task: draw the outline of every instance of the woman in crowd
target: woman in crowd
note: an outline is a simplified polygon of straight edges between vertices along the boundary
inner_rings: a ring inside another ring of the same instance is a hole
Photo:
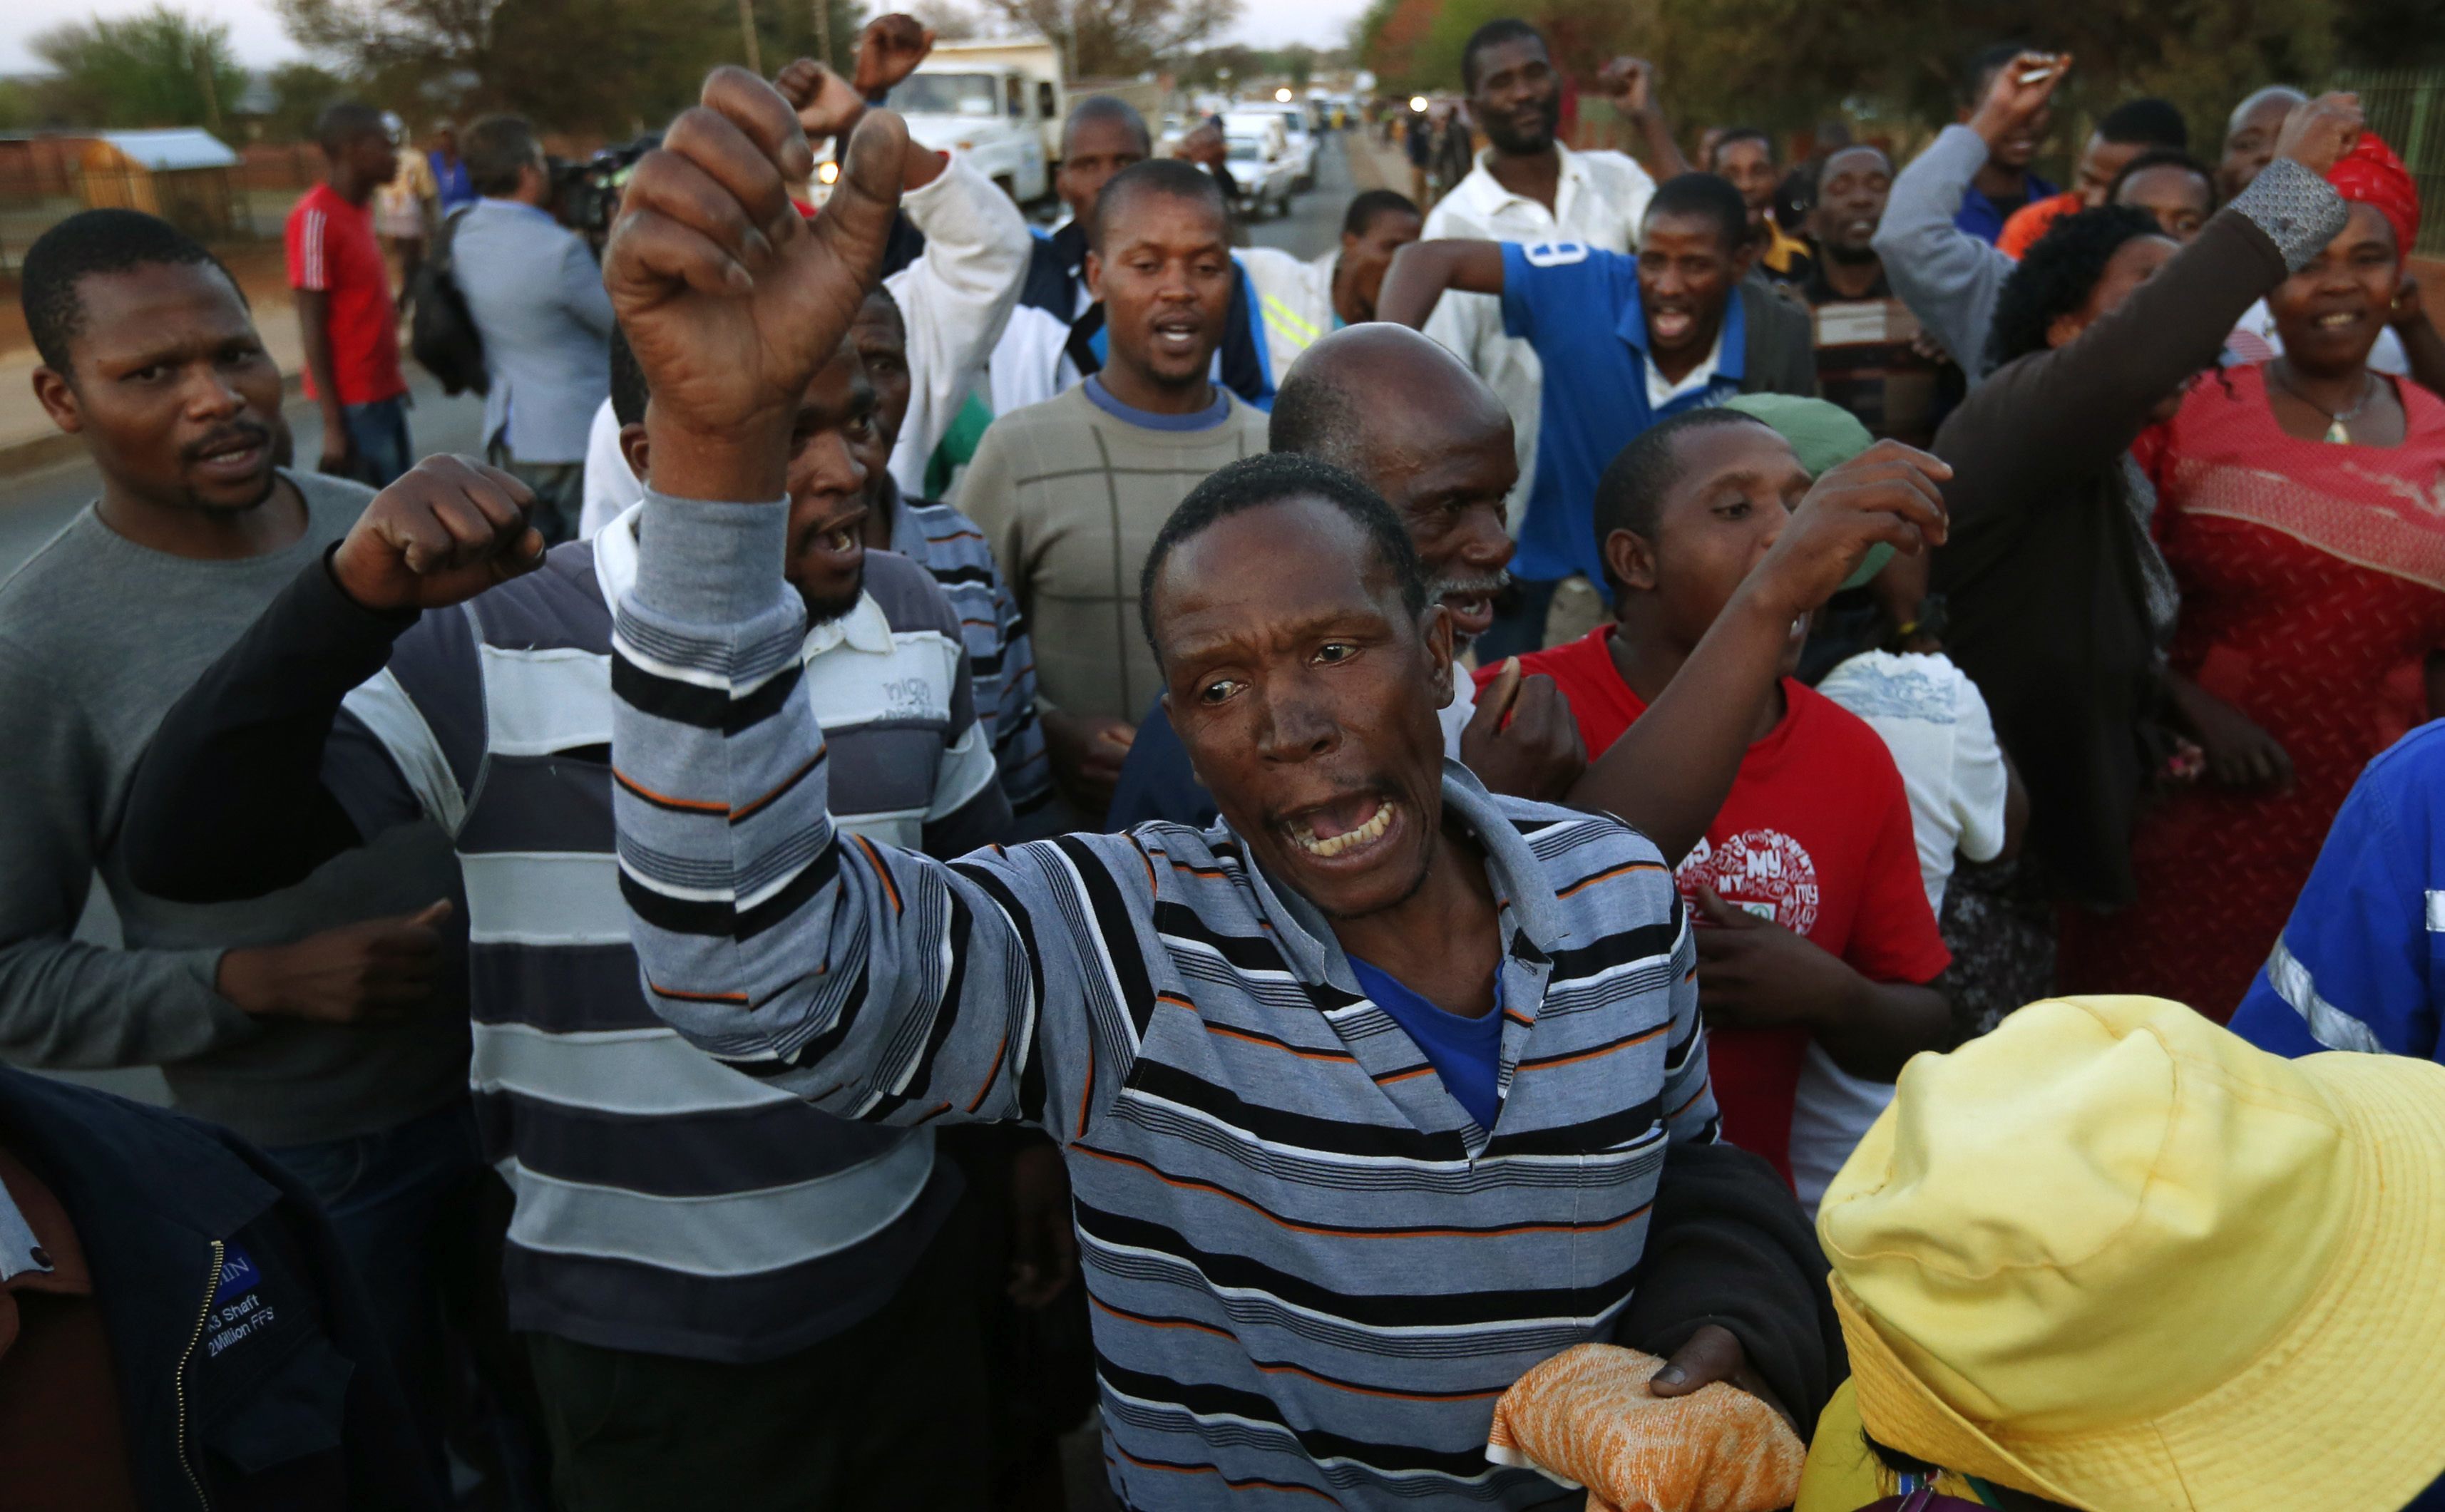
[[[2323,176],[2357,140],[2361,119],[2355,98],[2337,95],[2302,106],[2287,122],[2275,162],[2180,248],[2145,211],[2111,205],[2063,217],[2027,253],[2002,291],[1993,323],[1990,373],[1944,424],[1933,448],[1952,467],[1950,540],[1934,557],[1933,583],[1951,611],[1948,651],[1988,697],[2001,744],[2018,765],[2032,799],[2027,847],[2014,873],[1967,868],[1955,880],[1959,906],[2025,978],[2015,1003],[2044,992],[2053,902],[2112,909],[2133,899],[2128,840],[2145,789],[2166,770],[2175,747],[2158,719],[2163,647],[2172,631],[2177,597],[2149,532],[2154,490],[2129,459],[2129,448],[2151,420],[2168,418],[2189,379],[2213,364],[2238,314],[2326,246],[2347,213]]]
[[[2329,175],[2351,207],[2345,227],[2314,260],[2268,295],[2284,355],[2203,376],[2170,423],[2144,439],[2139,453],[2158,493],[2156,533],[2181,596],[2166,681],[2173,716],[2206,755],[2205,777],[2142,816],[2132,846],[2137,902],[2115,915],[2067,920],[2062,972],[2073,990],[2112,988],[2178,998],[2223,1020],[2268,955],[2342,800],[2366,762],[2412,725],[2445,710],[2421,675],[2431,652],[2445,644],[2445,403],[2417,384],[2370,370],[2369,350],[2385,327],[2419,215],[2415,187],[2398,158],[2370,136]]]

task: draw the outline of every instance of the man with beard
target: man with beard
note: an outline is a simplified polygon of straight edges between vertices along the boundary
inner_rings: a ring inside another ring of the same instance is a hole
[[[1526,22],[1509,17],[1486,23],[1468,38],[1460,60],[1470,116],[1489,140],[1468,175],[1432,209],[1422,233],[1427,239],[1471,238],[1536,245],[1567,240],[1612,252],[1633,252],[1655,179],[1632,158],[1611,151],[1575,151],[1558,141],[1563,85],[1542,35]],[[1523,516],[1536,483],[1543,368],[1532,346],[1505,333],[1500,302],[1477,295],[1454,296],[1441,306],[1427,332],[1462,357],[1500,398],[1512,416],[1521,476],[1510,502],[1514,518]],[[1666,177],[1685,171],[1685,164],[1655,97],[1653,69],[1640,60],[1622,58],[1606,67],[1602,80],[1614,105],[1639,128],[1651,162]],[[1541,639],[1546,599],[1510,608],[1499,620],[1484,649],[1500,656],[1534,647]]]
[[[1375,298],[1396,251],[1421,238],[1422,219],[1416,204],[1393,190],[1365,191],[1353,198],[1346,211],[1338,246],[1315,259],[1303,260],[1273,248],[1245,248],[1238,253],[1256,296],[1272,371],[1285,383],[1293,364],[1313,345],[1332,331],[1375,320]]]
[[[1104,365],[1068,392],[1000,418],[986,431],[956,502],[983,530],[1031,630],[1036,657],[1040,715],[1055,780],[1078,821],[1100,821],[1142,713],[1163,685],[1150,651],[1133,628],[1139,568],[1165,518],[1198,481],[1225,463],[1265,449],[1264,415],[1210,377],[1239,275],[1228,244],[1228,210],[1213,178],[1183,160],[1155,159],[1126,169],[1102,189],[1085,266],[1089,288],[1100,302],[1109,341]]]
[[[230,274],[204,248],[164,221],[125,209],[71,215],[28,249],[21,279],[25,317],[42,358],[34,389],[56,425],[84,439],[103,479],[103,495],[0,587],[0,701],[21,720],[0,756],[11,798],[0,811],[0,1055],[20,1064],[65,1069],[160,1065],[177,1109],[236,1129],[315,1187],[361,1270],[439,1469],[436,1257],[445,1244],[444,1204],[483,1176],[467,1101],[464,979],[442,938],[457,889],[445,838],[428,826],[403,827],[366,850],[296,872],[271,897],[202,909],[173,904],[132,875],[123,821],[140,756],[158,719],[288,582],[345,534],[373,494],[358,483],[276,468],[283,382]],[[72,939],[97,872],[111,895],[125,948]]]
[[[1892,188],[1892,164],[1880,148],[1852,145],[1830,154],[1820,166],[1814,216],[1820,256],[1798,287],[1814,310],[1818,376],[1821,397],[1849,409],[1877,439],[1896,439],[1922,449],[1931,441],[1949,389],[1958,392],[1959,373],[1923,332],[1906,304],[1894,296],[1873,242]]]
[[[1385,498],[1409,536],[1431,597],[1449,612],[1456,659],[1490,625],[1515,547],[1505,527],[1506,498],[1518,473],[1509,416],[1486,386],[1451,354],[1408,327],[1376,322],[1334,333],[1318,342],[1291,372],[1278,398],[1268,430],[1273,451],[1305,456],[1348,470]],[[1438,713],[1446,755],[1467,765],[1491,791],[1556,801],[1570,791],[1585,765],[1572,721],[1548,678],[1504,678],[1481,703],[1465,668],[1455,668],[1452,700]],[[1219,814],[1159,697],[1142,721],[1119,779],[1108,822],[1115,831],[1156,817],[1205,829]]]
[[[468,484],[457,508],[409,512],[380,500],[327,560],[318,553],[160,724],[129,808],[134,871],[165,895],[195,901],[253,896],[421,818],[450,831],[467,881],[476,1031],[473,1066],[489,1158],[507,1173],[516,1201],[506,1259],[511,1327],[527,1334],[560,1501],[575,1507],[982,1505],[985,1435],[969,1228],[930,1135],[848,1126],[747,1079],[716,1073],[645,1008],[618,901],[609,737],[615,606],[638,570],[640,506],[506,585],[509,565],[436,571],[457,540],[522,527],[512,500],[453,458],[422,465]],[[1011,817],[973,701],[959,617],[921,567],[863,547],[877,396],[847,339],[803,385],[778,448],[790,503],[785,571],[808,623],[794,663],[825,693],[836,822],[866,840],[951,855],[1006,836]],[[622,435],[637,475],[654,476],[648,427],[632,422]],[[623,410],[651,412],[637,364],[620,363]]]
[[[1381,1510],[1439,1497],[1517,1508],[1551,1503],[1552,1483],[1484,1459],[1494,1397],[1561,1347],[1618,1333],[1673,1356],[1651,1390],[1674,1396],[1738,1368],[1747,1346],[1692,1365],[1716,1329],[1639,1316],[1663,1263],[1647,1249],[1657,1175],[1709,1143],[1711,1114],[1689,974],[1695,952],[1653,848],[1617,821],[1498,798],[1443,762],[1434,711],[1448,690],[1449,632],[1396,517],[1354,477],[1302,457],[1254,457],[1222,469],[1182,503],[1147,552],[1139,601],[1183,736],[1228,821],[1206,836],[1164,824],[979,852],[952,864],[834,838],[819,692],[775,654],[804,617],[773,575],[781,534],[773,405],[855,312],[858,281],[882,252],[892,121],[869,118],[827,219],[767,247],[740,231],[770,222],[788,175],[808,157],[779,102],[740,70],[721,71],[638,172],[607,256],[607,282],[663,395],[649,421],[661,455],[637,587],[624,599],[614,736],[625,900],[656,1009],[716,1057],[843,1115],[879,1123],[1026,1121],[1055,1133],[1073,1174],[1113,1489],[1126,1505],[1239,1506],[1252,1485]],[[462,554],[500,562],[498,534]]]
[[[1540,466],[1519,532],[1524,649],[1541,644],[1546,605],[1562,579],[1577,575],[1601,591],[1605,580],[1590,513],[1598,477],[1622,444],[1663,417],[1714,404],[1741,391],[1814,394],[1816,383],[1806,313],[1747,277],[1753,253],[1742,196],[1728,182],[1711,174],[1687,173],[1668,181],[1650,199],[1635,258],[1574,242],[1424,241],[1399,252],[1378,301],[1384,320],[1423,327],[1446,289],[1499,296],[1506,333],[1530,345],[1542,364],[1569,373],[1573,382],[1547,390],[1540,404]],[[1480,650],[1489,660],[1512,654],[1511,643],[1487,639]]]

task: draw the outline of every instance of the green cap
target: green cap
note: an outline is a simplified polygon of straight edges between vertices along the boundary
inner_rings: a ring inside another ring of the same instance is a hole
[[[1735,396],[1723,406],[1748,414],[1770,426],[1786,440],[1812,477],[1854,457],[1873,444],[1873,438],[1856,415],[1823,399],[1771,393],[1751,393]],[[1841,585],[1843,590],[1859,587],[1873,578],[1894,555],[1894,547],[1880,542],[1873,546],[1859,567]]]

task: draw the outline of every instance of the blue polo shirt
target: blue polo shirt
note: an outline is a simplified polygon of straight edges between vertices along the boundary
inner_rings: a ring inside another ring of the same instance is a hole
[[[1648,338],[1633,257],[1570,241],[1537,244],[1504,243],[1503,319],[1507,334],[1531,343],[1544,371],[1535,478],[1519,532],[1513,573],[1535,582],[1582,574],[1602,592],[1605,579],[1593,522],[1593,495],[1604,469],[1628,441],[1663,417],[1725,401],[1743,386],[1745,315],[1737,288],[1726,298],[1714,376],[1703,386],[1677,396],[1659,408],[1650,405]]]
[[[2376,1052],[2445,1061],[2445,1043],[2440,1043],[2440,1005],[2445,1005],[2445,720],[2415,729],[2367,766],[2342,808],[2280,939],[2230,1023],[2233,1031],[2264,1049],[2292,1057],[2330,1050]]]

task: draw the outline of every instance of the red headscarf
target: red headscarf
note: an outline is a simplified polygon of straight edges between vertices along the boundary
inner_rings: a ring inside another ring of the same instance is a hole
[[[2344,200],[2369,204],[2384,215],[2394,230],[2399,256],[2411,256],[2420,222],[2420,210],[2416,181],[2398,156],[2373,132],[2363,130],[2354,149],[2342,159],[2326,177]]]

